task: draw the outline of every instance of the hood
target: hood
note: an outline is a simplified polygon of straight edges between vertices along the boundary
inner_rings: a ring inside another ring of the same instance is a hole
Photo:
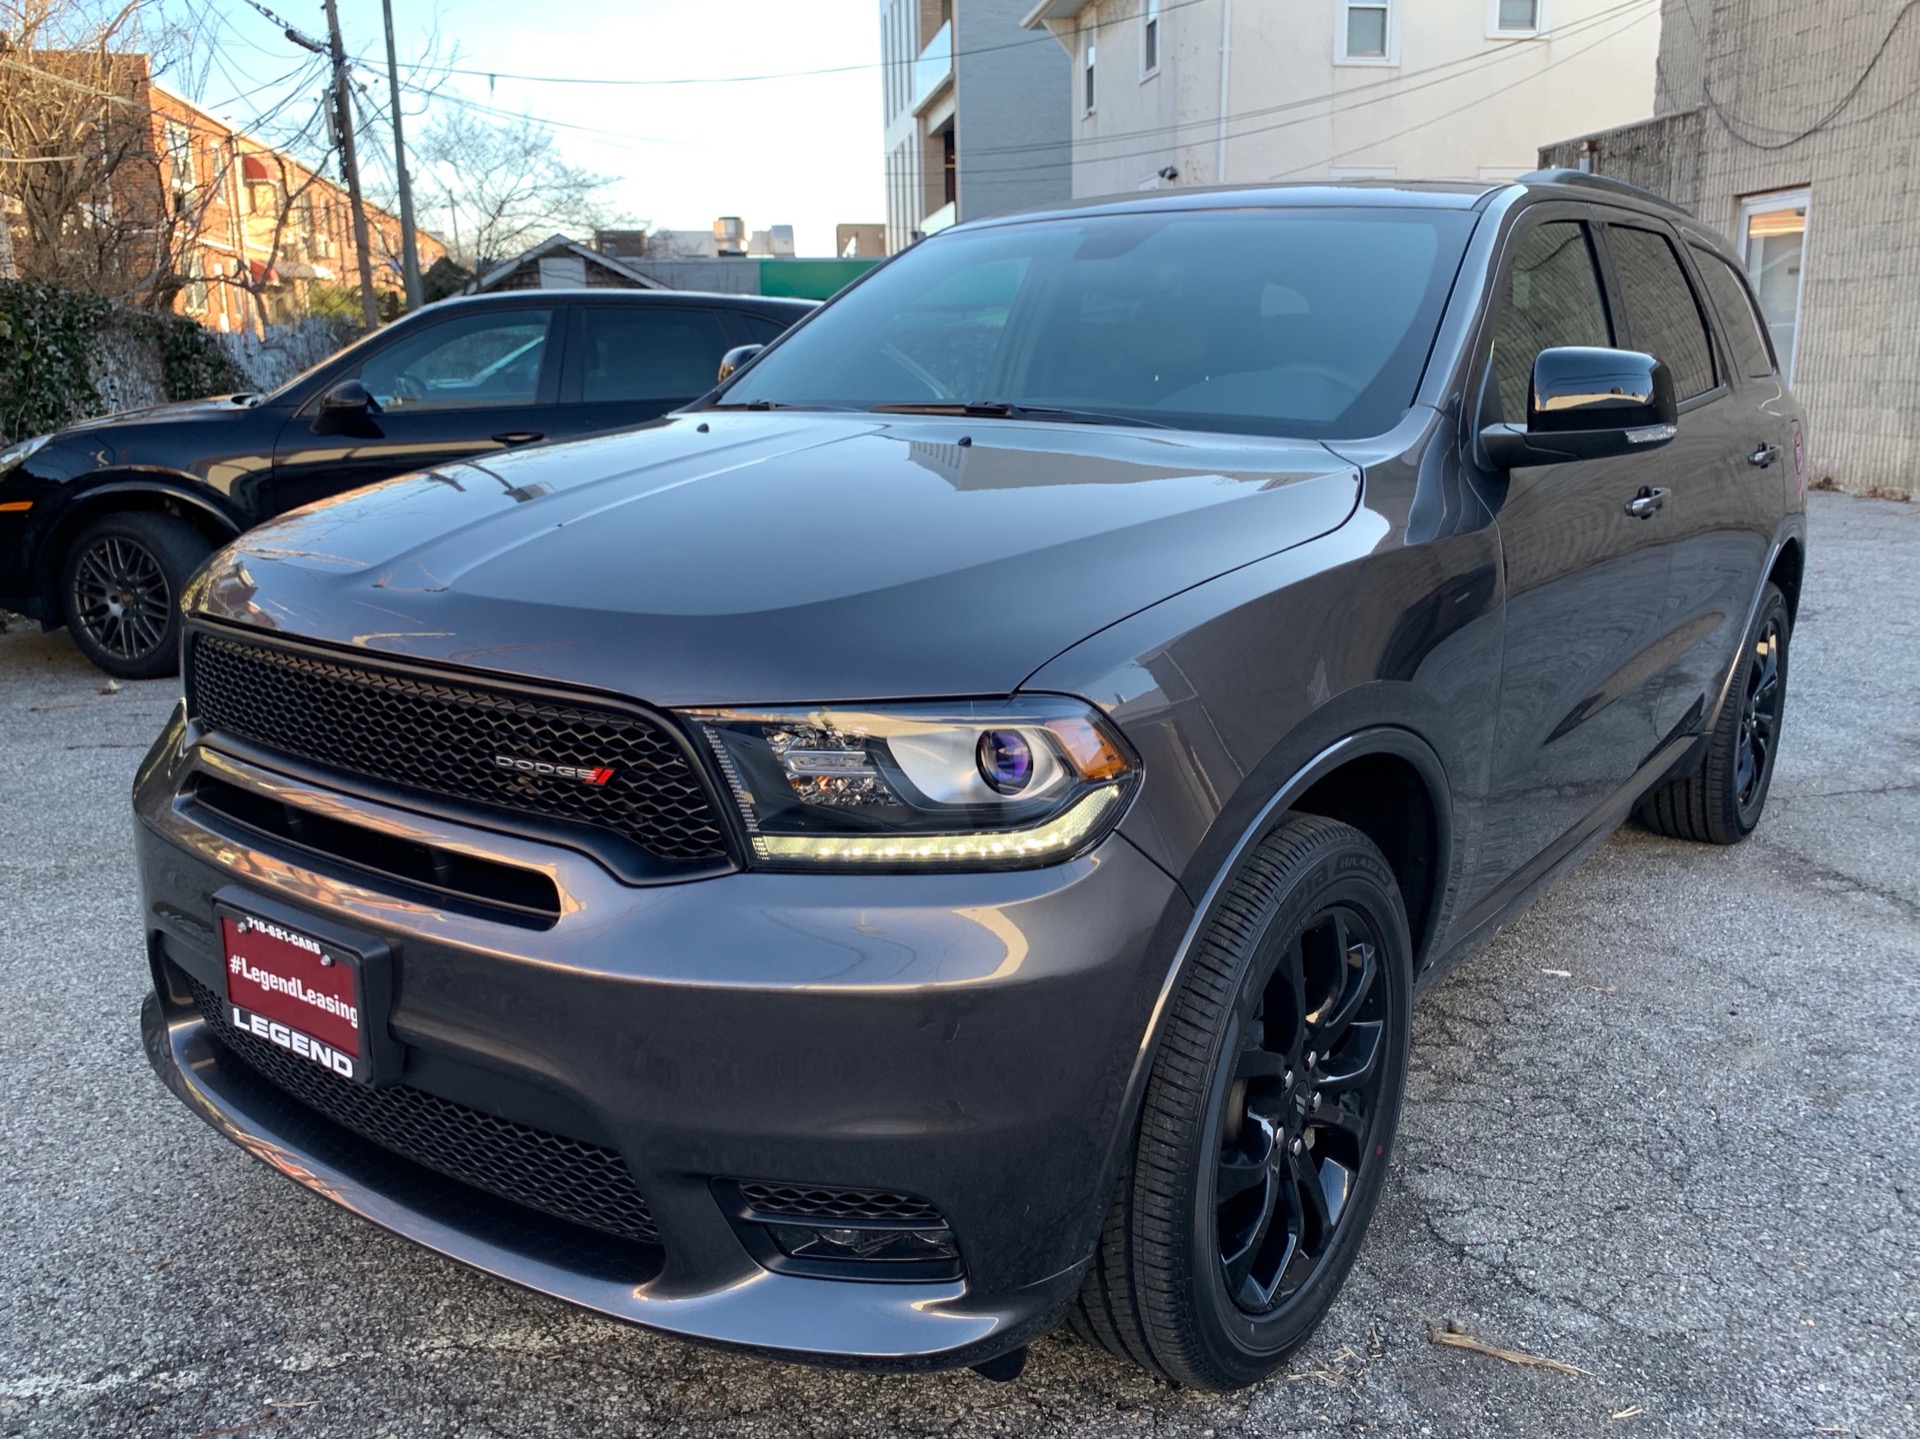
[[[1338,527],[1357,503],[1358,471],[1316,443],[996,420],[705,412],[636,431],[408,476],[296,511],[242,537],[205,571],[190,601],[208,617],[374,652],[596,688],[663,705],[1006,695],[1051,657],[1095,631],[1180,590]]]
[[[239,402],[244,396],[228,395],[152,405],[92,418],[69,425],[56,432],[56,438],[127,425],[163,424],[199,420],[212,416],[244,415],[250,407]]]

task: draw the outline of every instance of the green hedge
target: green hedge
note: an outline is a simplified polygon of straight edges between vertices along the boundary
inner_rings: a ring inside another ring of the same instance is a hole
[[[97,297],[28,281],[0,281],[0,444],[49,431],[99,413],[103,404],[90,375],[89,358],[104,332],[118,330],[157,352],[166,399],[179,400],[243,389],[247,383],[217,339],[203,327],[185,317],[115,307]]]

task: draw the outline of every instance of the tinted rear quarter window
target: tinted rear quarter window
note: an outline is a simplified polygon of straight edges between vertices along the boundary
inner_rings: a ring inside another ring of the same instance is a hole
[[[733,311],[733,319],[743,333],[749,337],[748,343],[768,344],[780,337],[789,326],[789,322],[784,322],[751,311]]]
[[[685,400],[704,393],[716,384],[719,361],[728,346],[716,316],[709,312],[662,307],[588,306],[582,308],[582,401],[589,403],[653,400]]]
[[[1772,353],[1765,335],[1764,325],[1755,308],[1747,286],[1729,261],[1714,253],[1695,246],[1694,255],[1736,366],[1743,374],[1755,378],[1767,378],[1775,372]]]
[[[1671,240],[1653,231],[1617,225],[1609,228],[1609,243],[1624,296],[1631,346],[1663,361],[1671,371],[1677,398],[1685,400],[1712,390],[1716,382],[1712,350],[1700,308]]]
[[[1492,360],[1503,421],[1525,424],[1533,361],[1542,349],[1565,346],[1608,347],[1614,342],[1585,224],[1572,221],[1549,221],[1526,231],[1519,239],[1509,271],[1493,341]]]

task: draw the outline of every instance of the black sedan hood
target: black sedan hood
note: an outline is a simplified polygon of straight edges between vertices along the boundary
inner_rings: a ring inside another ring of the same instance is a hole
[[[164,403],[108,414],[69,425],[57,433],[56,438],[125,426],[199,421],[206,418],[245,414],[252,396],[230,395]]]
[[[632,432],[402,478],[297,511],[246,535],[213,562],[191,599],[204,616],[342,646],[597,688],[665,705],[1008,694],[1045,661],[1097,630],[1180,590],[1338,527],[1356,506],[1358,473],[1319,444],[1027,422],[708,412]]]

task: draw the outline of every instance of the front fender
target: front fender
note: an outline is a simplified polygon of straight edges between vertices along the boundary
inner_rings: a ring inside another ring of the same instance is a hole
[[[118,508],[178,508],[210,533],[232,540],[246,528],[245,517],[231,503],[208,492],[206,486],[192,477],[167,470],[138,469],[104,472],[96,478],[70,483],[59,491],[58,500],[30,537],[29,571],[40,594],[51,595],[56,587],[56,571],[67,540],[93,516]]]

